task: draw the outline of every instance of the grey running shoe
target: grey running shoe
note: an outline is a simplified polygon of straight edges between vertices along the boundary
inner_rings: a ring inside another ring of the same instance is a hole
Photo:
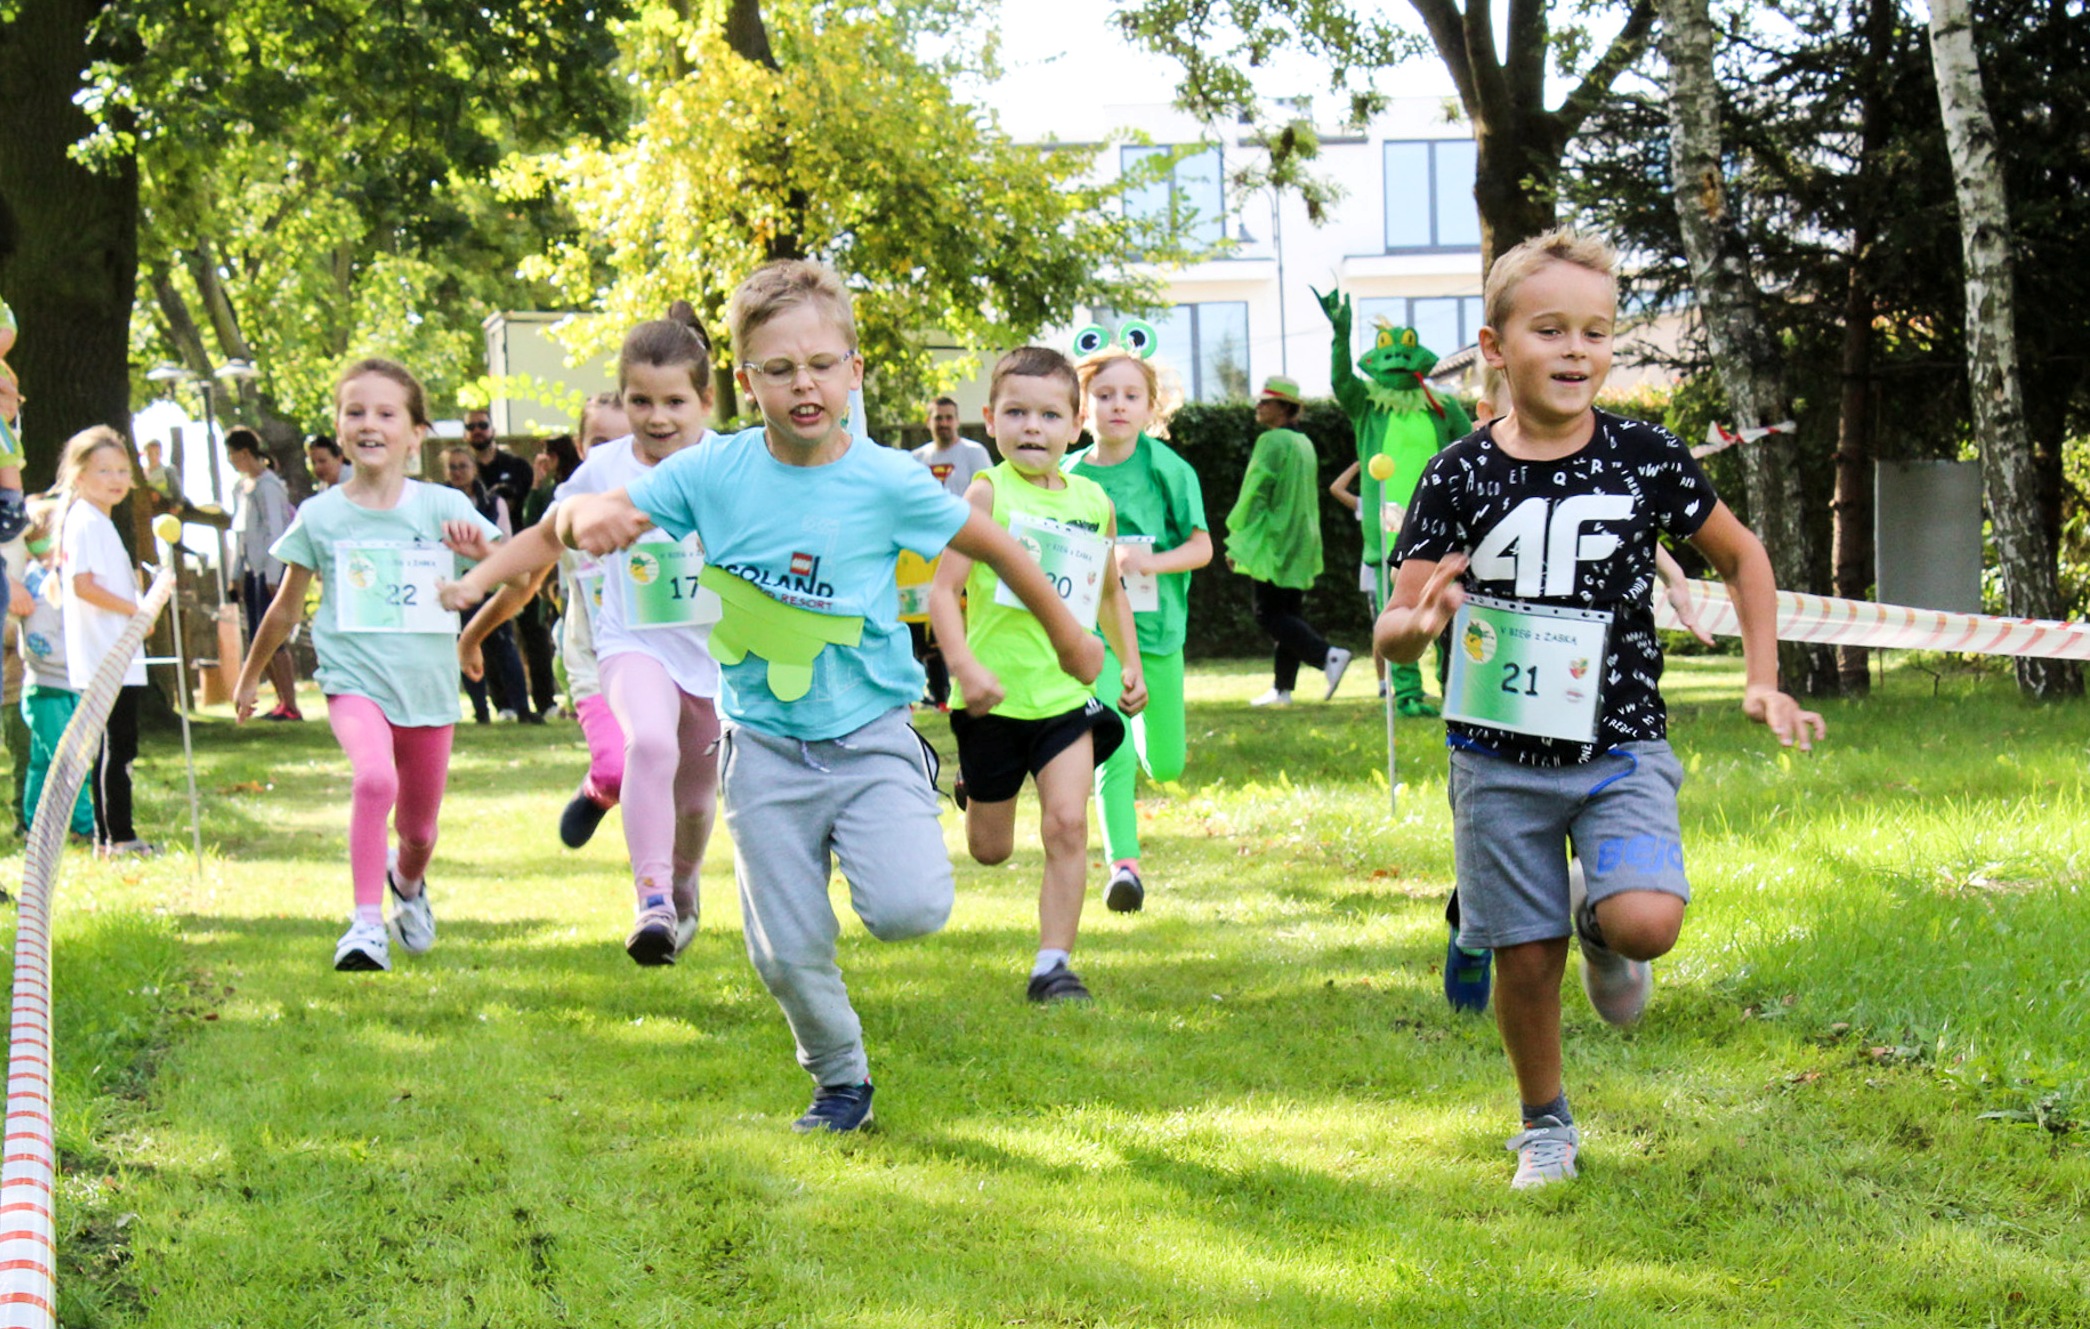
[[[1587,931],[1592,912],[1588,903],[1585,874],[1578,858],[1570,861],[1570,904],[1579,949],[1581,982],[1590,1004],[1607,1023],[1624,1028],[1638,1021],[1651,996],[1653,984],[1651,962],[1628,959],[1589,939]]]
[[[1527,1189],[1576,1178],[1575,1159],[1579,1145],[1579,1132],[1573,1124],[1564,1125],[1553,1115],[1541,1117],[1505,1143],[1505,1148],[1518,1155],[1518,1167],[1511,1183],[1513,1189]]]

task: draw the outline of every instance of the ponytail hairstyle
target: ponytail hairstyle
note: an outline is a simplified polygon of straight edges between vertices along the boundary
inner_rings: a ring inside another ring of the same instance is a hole
[[[665,318],[639,324],[626,335],[619,353],[618,368],[620,388],[634,365],[658,367],[686,366],[697,394],[708,401],[712,394],[712,345],[710,337],[689,302],[677,299],[670,306]]]

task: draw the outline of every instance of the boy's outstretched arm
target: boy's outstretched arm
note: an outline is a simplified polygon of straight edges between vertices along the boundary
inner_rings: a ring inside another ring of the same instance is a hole
[[[476,605],[502,583],[536,578],[537,573],[554,565],[562,551],[549,514],[545,519],[495,546],[489,555],[456,581],[442,584],[437,597],[445,610],[462,611]]]
[[[1744,709],[1749,718],[1768,725],[1781,744],[1811,751],[1812,741],[1826,736],[1825,723],[1819,714],[1802,709],[1796,700],[1779,689],[1777,676],[1776,589],[1773,571],[1761,541],[1720,502],[1690,542],[1704,554],[1727,585],[1741,631],[1746,673]]]
[[[952,537],[948,547],[968,558],[987,562],[1046,629],[1062,670],[1085,684],[1092,684],[1100,671],[1104,652],[1102,641],[1079,625],[1056,593],[1037,564],[990,515],[974,507],[963,527]]]
[[[1465,555],[1453,552],[1439,562],[1411,558],[1401,563],[1385,609],[1374,626],[1373,647],[1375,656],[1399,664],[1414,663],[1451,620],[1465,600],[1465,591],[1458,579],[1469,564]]]
[[[556,521],[556,532],[561,544],[599,556],[626,548],[653,525],[652,521],[632,503],[626,489],[620,488],[604,493],[578,496],[560,503],[551,515]]]
[[[998,678],[981,664],[970,649],[959,595],[973,567],[973,559],[958,549],[954,543],[940,557],[930,593],[929,609],[933,633],[947,668],[964,699],[964,710],[971,715],[986,715],[1006,697]],[[965,497],[973,509],[967,523],[985,513],[990,514],[993,500],[992,482],[983,476],[971,481]]]

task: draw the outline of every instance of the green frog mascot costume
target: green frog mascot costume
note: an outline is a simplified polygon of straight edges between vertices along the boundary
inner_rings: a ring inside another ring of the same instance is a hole
[[[1379,322],[1374,344],[1353,367],[1349,358],[1354,312],[1348,295],[1313,292],[1332,325],[1331,376],[1334,396],[1350,418],[1356,438],[1365,563],[1375,569],[1375,611],[1383,612],[1390,590],[1390,570],[1385,559],[1425,465],[1439,450],[1473,431],[1472,421],[1457,401],[1434,394],[1423,380],[1439,357],[1421,344],[1414,330]],[[1389,673],[1397,710],[1405,717],[1434,717],[1440,713],[1424,694],[1420,664],[1394,665]]]

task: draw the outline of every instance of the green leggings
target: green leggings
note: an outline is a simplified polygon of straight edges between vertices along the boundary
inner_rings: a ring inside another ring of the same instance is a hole
[[[1106,860],[1113,862],[1141,856],[1134,799],[1137,766],[1154,782],[1178,780],[1185,768],[1186,750],[1183,653],[1179,651],[1166,655],[1141,657],[1149,699],[1142,713],[1126,720],[1129,740],[1095,771],[1095,799],[1102,827]],[[1106,644],[1105,660],[1097,681],[1096,695],[1115,710],[1121,691],[1121,663]]]
[[[24,804],[21,810],[25,821],[33,819],[50,766],[56,754],[59,741],[78,704],[79,694],[59,688],[29,685],[24,688],[19,710],[28,727],[31,738],[30,753],[26,771]],[[82,782],[70,818],[70,828],[76,835],[93,836],[95,828],[88,780]]]

